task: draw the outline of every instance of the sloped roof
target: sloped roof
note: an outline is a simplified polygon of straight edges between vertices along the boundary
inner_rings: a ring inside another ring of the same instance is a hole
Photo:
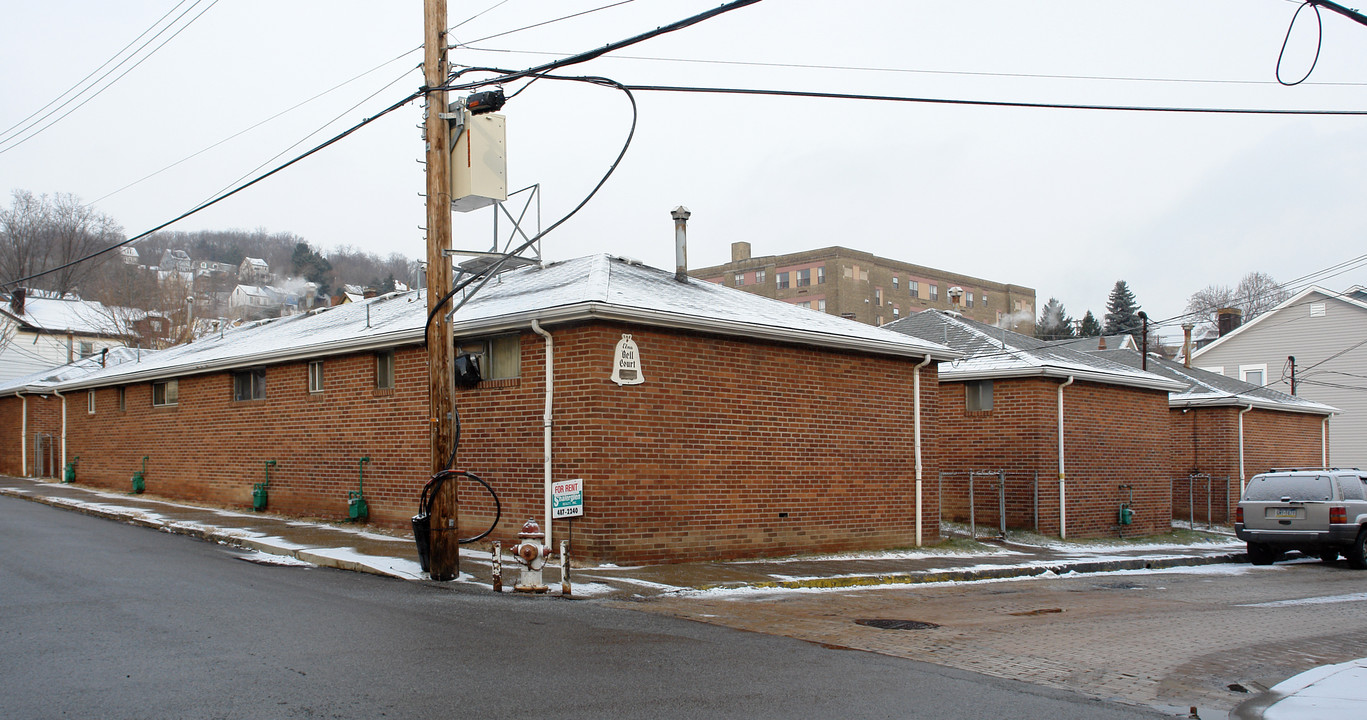
[[[1325,296],[1327,300],[1334,300],[1367,311],[1367,299],[1360,299],[1357,285],[1342,294],[1317,285],[1313,285],[1305,288],[1273,308],[1220,337],[1216,340],[1191,352],[1193,361],[1213,349],[1223,345],[1231,338],[1238,337],[1261,324],[1284,309],[1302,304],[1307,296],[1314,294]]]
[[[11,305],[0,306],[0,313],[32,329],[53,333],[63,333],[70,332],[77,335],[89,335],[107,337],[121,336],[113,313],[100,302],[66,298],[60,299],[54,298],[30,297],[25,300],[23,314],[15,314]]]
[[[38,394],[48,393],[66,383],[88,376],[101,370],[127,363],[134,363],[143,358],[150,358],[156,351],[122,347],[113,347],[103,354],[98,353],[60,366],[50,368],[0,383],[0,395],[7,395],[19,392]]]
[[[533,318],[553,330],[553,324],[586,320],[620,321],[778,342],[921,359],[948,360],[960,355],[941,345],[700,280],[676,281],[673,273],[603,254],[504,272],[463,305],[452,318],[457,337],[509,331],[528,327]],[[426,291],[391,293],[361,302],[316,309],[304,314],[255,322],[161,351],[134,364],[108,368],[74,380],[62,389],[89,387],[348,353],[422,342],[427,312]]]
[[[1067,339],[1047,341],[1049,345],[1057,347],[1064,347],[1076,350],[1089,352],[1104,349],[1136,349],[1136,343],[1132,335],[1126,334],[1095,337],[1071,338]]]
[[[945,381],[960,381],[1025,377],[1074,378],[1093,382],[1169,391],[1181,390],[1184,386],[1175,381],[1136,369],[1095,355],[1059,346],[1025,335],[991,326],[938,310],[925,310],[882,326],[887,329],[944,344],[966,355],[964,359],[939,367],[939,377]]]
[[[1188,368],[1182,364],[1150,354],[1147,365],[1149,372],[1181,382],[1187,386],[1185,390],[1171,393],[1169,399],[1170,407],[1210,407],[1214,406],[1245,407],[1323,415],[1337,414],[1337,408],[1197,368]],[[1133,367],[1141,367],[1142,359],[1140,353],[1130,350],[1095,351],[1094,354]]]

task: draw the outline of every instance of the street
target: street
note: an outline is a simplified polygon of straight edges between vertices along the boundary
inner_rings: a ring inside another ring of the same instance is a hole
[[[1313,667],[1367,656],[1367,632],[1360,620],[1367,607],[1367,572],[1350,570],[1342,559],[1332,564],[1302,560],[1261,567],[1241,564],[934,586],[899,586],[823,592],[719,593],[660,599],[645,609],[739,629],[781,634],[814,642],[923,661],[1157,708],[1186,717],[1193,706],[1203,718],[1224,718],[1234,706],[1266,687]],[[936,625],[917,629],[879,629],[856,620],[905,620]]]
[[[880,654],[730,629],[648,613],[588,601],[494,596],[466,585],[408,582],[311,567],[262,565],[242,561],[243,551],[0,496],[0,691],[7,717],[193,718],[396,717],[660,717],[1115,718],[1159,717],[1142,706],[1098,701],[1075,692]]]

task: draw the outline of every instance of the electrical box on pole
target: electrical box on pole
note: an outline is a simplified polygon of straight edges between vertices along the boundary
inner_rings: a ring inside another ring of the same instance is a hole
[[[455,115],[452,130],[454,138],[451,147],[451,209],[457,212],[469,212],[507,200],[507,169],[505,116],[497,114],[474,114],[461,103],[451,106],[451,115]]]

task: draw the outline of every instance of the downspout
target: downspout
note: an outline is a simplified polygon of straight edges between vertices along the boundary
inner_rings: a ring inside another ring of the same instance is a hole
[[[544,519],[545,547],[552,548],[552,512],[551,508],[552,488],[552,451],[553,365],[553,338],[549,333],[543,330],[536,319],[532,319],[531,327],[534,332],[546,339],[546,350],[545,407],[543,416],[544,438]]]
[[[920,391],[920,370],[932,361],[931,355],[926,355],[922,362],[914,366],[913,383],[914,443],[915,487],[915,514],[916,546],[921,547],[923,535],[922,520],[922,486],[923,478],[921,426]]]
[[[1244,440],[1244,415],[1254,408],[1251,404],[1238,412],[1239,454],[1240,494],[1240,498],[1242,498],[1246,487]]]
[[[61,462],[60,467],[64,469],[66,465],[67,416],[67,409],[66,398],[58,391],[54,389],[53,392],[62,402]],[[59,474],[65,470],[59,472],[58,478],[63,477]]]
[[[21,398],[22,403],[21,416],[21,477],[28,477],[27,454],[27,398],[22,391],[16,391],[16,395]]]
[[[1063,389],[1074,383],[1075,377],[1071,375],[1058,388],[1057,402],[1058,406],[1058,466],[1060,539],[1066,539],[1066,481],[1064,443],[1064,420]]]
[[[1328,454],[1328,429],[1330,416],[1325,416],[1322,422],[1322,467],[1329,467]]]

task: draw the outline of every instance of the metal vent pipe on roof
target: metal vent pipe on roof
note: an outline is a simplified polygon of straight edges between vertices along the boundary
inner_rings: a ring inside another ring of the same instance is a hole
[[[692,214],[686,207],[681,205],[671,211],[671,217],[675,220],[676,280],[680,282],[687,282],[688,272],[686,253],[686,233],[687,221]]]

